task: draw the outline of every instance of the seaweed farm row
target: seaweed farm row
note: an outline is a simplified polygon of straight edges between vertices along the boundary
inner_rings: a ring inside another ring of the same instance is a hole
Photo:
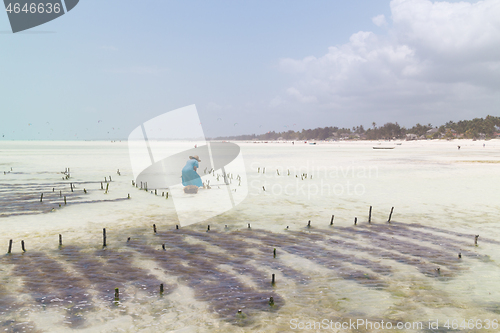
[[[59,313],[58,326],[69,328],[92,328],[101,314],[116,318],[127,316],[139,320],[147,312],[151,322],[158,321],[175,307],[174,295],[178,289],[190,289],[190,297],[212,316],[233,327],[250,328],[260,327],[263,318],[278,320],[281,313],[288,313],[296,302],[320,302],[322,292],[341,290],[348,285],[366,294],[383,292],[394,300],[417,301],[425,308],[443,308],[461,310],[465,305],[454,301],[453,295],[435,287],[435,283],[451,281],[470,269],[474,262],[486,265],[495,265],[481,247],[484,242],[498,249],[500,243],[494,240],[423,225],[394,222],[382,224],[362,224],[341,227],[335,225],[320,227],[310,224],[299,230],[286,229],[281,232],[252,228],[250,224],[243,228],[214,225],[210,227],[195,225],[182,228],[160,225],[154,227],[154,231],[137,228],[106,234],[106,244],[69,244],[55,240],[52,249],[31,251],[28,243],[24,252],[16,249],[0,258],[0,329],[15,332],[34,332],[43,331],[37,324],[36,313]],[[364,318],[371,320],[381,319],[348,306],[329,309],[335,319]],[[487,314],[500,315],[500,303],[475,304],[473,300],[470,305]],[[384,318],[395,323],[411,319],[402,310]],[[337,295],[339,304],[346,302]],[[325,288],[325,275],[329,280]]]
[[[68,168],[63,172],[47,172],[47,171],[31,173],[20,171],[4,171],[2,181],[0,181],[0,217],[6,217],[20,215],[28,215],[53,212],[68,205],[106,202],[126,200],[129,197],[119,198],[97,198],[94,194],[98,192],[107,194],[112,180],[111,176],[104,177],[104,181],[81,181],[72,179]],[[19,182],[20,178],[24,181]]]

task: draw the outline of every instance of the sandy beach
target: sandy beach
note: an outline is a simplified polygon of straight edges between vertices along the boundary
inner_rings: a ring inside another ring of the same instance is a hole
[[[288,331],[327,319],[333,323],[354,320],[399,323],[422,323],[423,327],[407,331],[424,332],[434,319],[443,324],[449,319],[499,320],[498,286],[500,235],[496,226],[500,213],[495,185],[499,181],[500,140],[427,141],[353,142],[317,142],[316,146],[301,142],[238,142],[245,164],[248,195],[240,205],[205,221],[176,229],[179,224],[171,195],[168,200],[161,189],[156,194],[134,187],[126,142],[89,142],[69,141],[37,142],[15,141],[2,143],[1,198],[5,207],[0,218],[0,242],[7,252],[9,240],[13,239],[12,254],[1,256],[0,327],[24,327],[18,331],[136,332],[141,331],[208,332]],[[199,194],[210,197],[225,189],[217,185]],[[201,163],[199,173],[216,184],[217,169],[212,176],[205,174]],[[103,227],[107,234],[107,246],[103,248]],[[391,146],[395,149],[373,149],[374,146]],[[64,179],[66,168],[70,169],[70,179]],[[21,251],[21,239],[25,242],[26,252]],[[386,223],[393,206],[391,223]],[[119,297],[115,300],[115,288],[119,288]],[[59,247],[59,233],[64,245]]]

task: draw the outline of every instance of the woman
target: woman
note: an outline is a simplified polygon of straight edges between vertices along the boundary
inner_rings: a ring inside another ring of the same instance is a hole
[[[202,162],[201,161],[197,155],[193,156],[190,156],[189,159],[186,164],[182,170],[182,184],[185,186],[194,185],[200,187],[204,186],[203,185],[200,176],[198,175],[196,171],[199,166],[198,162]]]

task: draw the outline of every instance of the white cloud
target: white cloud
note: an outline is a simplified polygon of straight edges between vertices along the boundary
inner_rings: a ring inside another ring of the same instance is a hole
[[[360,31],[352,35],[348,43],[330,47],[327,54],[320,57],[309,56],[303,59],[280,59],[280,70],[295,75],[295,81],[280,98],[301,103],[312,104],[331,111],[348,111],[362,113],[401,115],[418,112],[449,120],[455,113],[468,118],[472,112],[497,112],[500,94],[500,0],[486,0],[474,3],[461,2],[453,3],[422,0],[393,0],[391,4],[392,22],[387,35],[379,36],[371,32]],[[386,24],[385,17],[381,15],[372,19],[378,25]]]
[[[372,22],[376,25],[380,27],[388,25],[384,15],[382,14],[383,15],[379,15],[372,18]]]
[[[270,107],[273,108],[277,107],[283,104],[284,101],[283,101],[282,97],[278,96],[275,96],[271,101],[269,104]]]
[[[292,96],[298,101],[302,103],[312,103],[317,101],[317,98],[314,96],[305,96],[299,91],[295,88],[291,87],[292,88],[288,88],[287,91],[288,95]]]

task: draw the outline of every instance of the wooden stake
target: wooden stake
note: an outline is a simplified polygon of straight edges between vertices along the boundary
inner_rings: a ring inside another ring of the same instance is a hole
[[[24,241],[23,239],[21,242],[22,251],[25,252],[26,252]]]
[[[311,226],[311,220],[309,220],[308,223],[307,227],[310,228]]]
[[[276,284],[275,283],[275,275],[273,272],[272,277],[272,285]]]
[[[210,231],[210,225],[208,225],[207,231]]]
[[[112,179],[111,176],[109,176],[109,180],[111,183]]]
[[[119,300],[119,288],[115,288],[115,302],[118,302]]]
[[[65,195],[64,197],[64,204],[66,205],[67,204],[66,197]]]
[[[107,183],[106,190],[105,189],[105,194],[109,193],[108,192],[109,187],[109,183]]]
[[[274,300],[272,296],[271,296],[269,300],[269,304],[270,306],[274,306]]]
[[[248,223],[248,227],[250,230],[251,226],[250,228],[250,223]]]
[[[165,244],[162,244],[162,248],[165,252],[166,250]]]
[[[127,199],[130,199],[130,195],[129,193]]]
[[[162,284],[160,284],[160,295],[163,295],[164,291],[164,285]]]
[[[62,236],[63,235],[59,234],[59,247],[63,246],[62,245]]]
[[[390,213],[388,220],[389,224],[390,223],[392,215],[394,208],[395,207],[392,207]]]
[[[153,230],[156,235],[157,232],[156,226],[154,223],[153,225]]]
[[[475,235],[475,245],[477,246],[478,245],[478,241],[479,235]]]
[[[62,191],[60,189],[60,197],[62,197]]]
[[[43,193],[41,193],[40,202],[42,202],[43,198]]]
[[[73,192],[73,186],[71,182],[70,184],[71,192]]]
[[[105,189],[103,187],[103,183],[101,181],[101,190]]]
[[[357,225],[357,217],[355,217],[354,221],[354,225]]]
[[[333,214],[331,220],[330,225],[333,225],[334,223],[334,216]]]
[[[372,210],[372,206],[370,206],[369,211],[369,215],[368,222],[371,223],[371,218]]]
[[[107,246],[106,241],[106,230],[107,229],[103,228],[103,247],[106,247]]]
[[[12,238],[9,242],[8,252],[6,253],[10,254],[12,249],[12,242],[13,242]]]
[[[177,226],[176,224],[176,230],[180,229],[179,228],[178,224]]]
[[[276,258],[276,248],[274,248],[273,253],[273,257]]]

